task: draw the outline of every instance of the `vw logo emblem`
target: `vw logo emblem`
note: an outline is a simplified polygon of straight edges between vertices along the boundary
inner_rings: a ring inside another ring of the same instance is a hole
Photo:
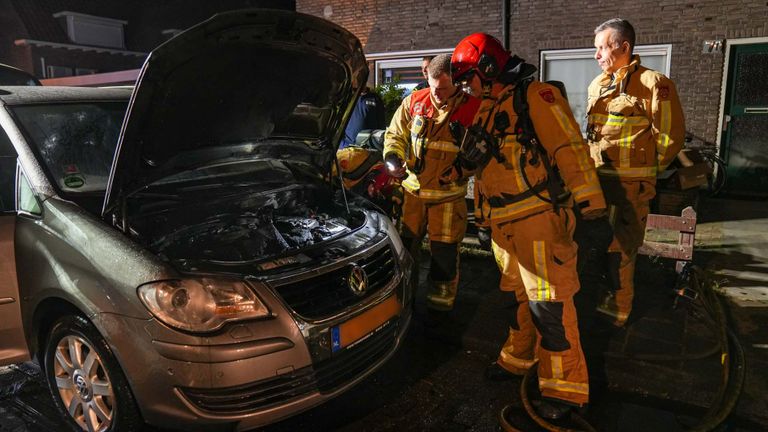
[[[368,277],[364,269],[356,264],[351,265],[351,270],[347,279],[348,286],[352,293],[358,296],[360,296],[364,294],[368,288]]]

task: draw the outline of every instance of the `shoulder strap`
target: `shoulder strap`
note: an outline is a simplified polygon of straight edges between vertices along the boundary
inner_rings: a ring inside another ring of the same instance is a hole
[[[527,91],[532,79],[526,79],[517,84],[514,90],[513,101],[513,107],[518,118],[515,127],[518,141],[525,146],[527,150],[531,150],[532,143],[536,141],[537,136],[529,114],[529,107],[527,99]]]
[[[559,213],[559,209],[568,196],[568,192],[564,189],[562,181],[556,166],[551,163],[547,152],[539,142],[535,129],[530,116],[527,98],[527,91],[532,79],[526,79],[518,84],[515,88],[514,93],[513,106],[518,118],[515,128],[517,135],[517,139],[523,147],[520,157],[520,167],[522,176],[526,184],[539,199],[551,203],[554,209],[555,213]],[[532,152],[532,156],[529,162],[534,165],[541,162],[547,173],[546,188],[549,194],[549,200],[535,191],[536,185],[531,185],[527,178],[525,170],[527,152]]]
[[[545,82],[555,87],[559,90],[561,95],[567,100],[568,100],[567,92],[566,89],[565,85],[562,81],[554,80],[549,80]]]

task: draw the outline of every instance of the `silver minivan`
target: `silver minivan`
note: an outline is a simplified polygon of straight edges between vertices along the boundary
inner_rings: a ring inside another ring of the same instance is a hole
[[[258,10],[222,13],[170,40],[150,54],[134,90],[42,87],[0,87],[0,365],[36,359],[44,370],[55,404],[73,430],[131,432],[146,424],[185,430],[243,430],[270,423],[307,409],[342,393],[382,365],[398,348],[411,319],[412,288],[409,284],[411,261],[389,219],[370,203],[344,191],[333,174],[334,156],[354,99],[367,79],[367,66],[359,41],[347,31],[322,19],[291,12]]]

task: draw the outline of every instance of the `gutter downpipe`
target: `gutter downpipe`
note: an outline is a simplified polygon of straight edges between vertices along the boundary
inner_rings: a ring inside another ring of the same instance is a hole
[[[508,50],[510,49],[509,36],[510,24],[509,26],[510,12],[510,0],[502,0],[502,14],[501,12],[502,20],[502,41],[504,48]]]

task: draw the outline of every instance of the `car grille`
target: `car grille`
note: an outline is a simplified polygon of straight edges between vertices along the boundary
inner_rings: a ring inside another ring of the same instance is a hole
[[[246,412],[279,404],[312,392],[317,388],[312,369],[308,367],[295,371],[290,374],[285,374],[244,386],[216,389],[182,389],[183,392],[192,403],[204,410],[219,413],[235,413]]]
[[[398,329],[397,320],[391,320],[388,325],[357,344],[343,351],[330,359],[320,362],[314,367],[306,367],[294,372],[243,386],[215,389],[181,389],[187,398],[200,409],[221,414],[234,414],[269,408],[317,391],[324,393],[330,392],[362,375],[376,363],[385,357],[395,346]]]
[[[388,284],[395,277],[395,263],[390,246],[384,246],[369,256],[359,260],[355,263],[362,267],[368,276],[368,289],[361,295],[354,294],[348,285],[347,279],[350,273],[350,268],[346,266],[311,278],[276,287],[277,292],[292,309],[301,316],[310,320],[318,320],[332,316],[372,295]]]

